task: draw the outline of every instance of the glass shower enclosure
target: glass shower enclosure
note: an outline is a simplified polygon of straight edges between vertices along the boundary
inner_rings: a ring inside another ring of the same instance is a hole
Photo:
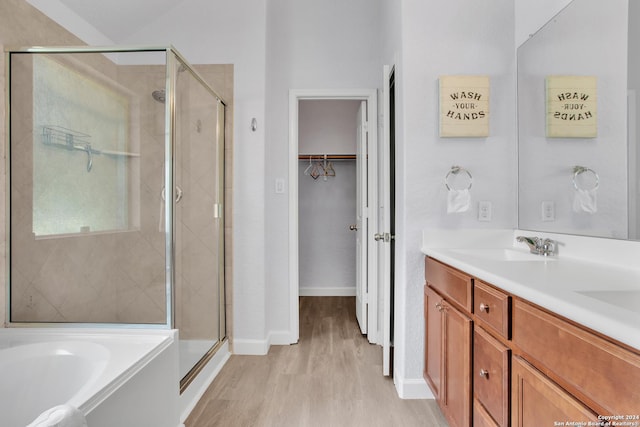
[[[174,48],[37,48],[11,50],[7,52],[9,109],[8,186],[9,265],[8,308],[10,326],[39,326],[169,328],[180,330],[180,372],[184,386],[226,338],[224,291],[224,181],[225,103]]]

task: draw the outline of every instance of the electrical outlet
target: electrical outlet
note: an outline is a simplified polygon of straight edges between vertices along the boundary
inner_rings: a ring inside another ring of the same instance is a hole
[[[478,206],[478,220],[481,221],[491,221],[492,219],[492,203],[489,201],[479,201]]]
[[[543,222],[555,221],[555,203],[552,201],[543,201],[541,205],[541,218]]]

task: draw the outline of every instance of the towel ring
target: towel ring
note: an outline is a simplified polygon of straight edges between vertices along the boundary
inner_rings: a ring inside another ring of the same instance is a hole
[[[574,166],[573,171],[573,185],[576,190],[591,191],[598,189],[599,185],[599,175],[592,169],[587,167],[581,166]],[[589,173],[593,175],[595,182],[593,188],[589,189],[580,188],[577,182],[577,177],[584,173]]]
[[[462,172],[466,174],[469,179],[469,183],[466,189],[467,190],[471,189],[473,181],[473,178],[470,172],[466,169],[459,166],[452,166],[448,173],[446,175],[444,179],[444,183],[448,191],[452,191],[452,186],[449,185],[449,180],[452,175],[457,175]]]

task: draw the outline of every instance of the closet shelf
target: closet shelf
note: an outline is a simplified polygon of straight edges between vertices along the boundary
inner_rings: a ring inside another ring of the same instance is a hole
[[[355,160],[357,155],[353,154],[299,154],[299,160],[330,160]]]

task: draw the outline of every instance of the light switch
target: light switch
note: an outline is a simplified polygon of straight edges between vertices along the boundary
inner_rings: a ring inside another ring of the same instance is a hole
[[[278,194],[283,194],[285,191],[285,183],[284,178],[276,178],[275,181],[275,193]]]

